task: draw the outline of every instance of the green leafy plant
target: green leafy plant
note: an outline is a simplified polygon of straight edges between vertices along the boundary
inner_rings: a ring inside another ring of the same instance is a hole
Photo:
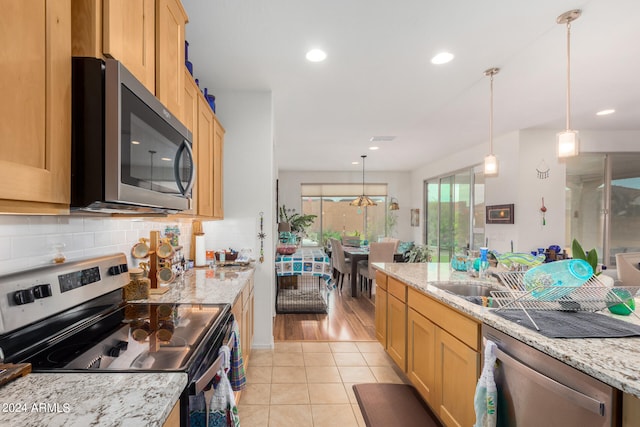
[[[290,223],[291,227],[291,232],[296,234],[301,235],[305,233],[306,228],[313,224],[317,216],[318,215],[308,214],[305,215],[295,212],[295,209],[287,209],[284,205],[279,208],[279,218],[280,222]]]
[[[598,257],[596,249],[594,248],[586,252],[583,249],[580,243],[575,239],[573,239],[572,246],[572,253],[574,259],[581,259],[587,261],[592,268],[596,276],[601,273],[596,271],[598,264]]]
[[[431,255],[431,250],[425,245],[414,245],[405,255],[405,261],[409,263],[415,263],[428,262],[432,259]]]

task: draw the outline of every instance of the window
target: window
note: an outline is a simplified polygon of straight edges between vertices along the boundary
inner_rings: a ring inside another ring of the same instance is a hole
[[[594,247],[597,251],[601,262],[611,266],[615,266],[615,254],[623,252],[640,252],[640,170],[637,166],[640,161],[640,153],[621,153],[619,154],[582,154],[578,157],[567,159],[566,180],[566,242],[568,247],[575,237],[587,251]]]
[[[471,168],[457,172],[451,175],[443,176],[431,179],[425,182],[426,217],[425,240],[432,252],[434,262],[448,262],[453,254],[467,248],[477,248],[483,245],[484,237],[484,181],[482,173]]]
[[[303,245],[324,245],[328,237],[332,237],[340,239],[346,236],[358,236],[362,240],[375,241],[386,235],[387,213],[387,184],[365,184],[365,194],[377,203],[378,205],[364,208],[356,207],[350,205],[362,192],[362,186],[351,184],[302,184],[301,192],[302,196],[302,214],[317,214],[317,219],[307,231],[307,237],[303,239]]]

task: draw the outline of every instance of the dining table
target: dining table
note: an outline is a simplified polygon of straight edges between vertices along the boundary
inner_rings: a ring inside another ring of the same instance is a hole
[[[369,254],[369,246],[361,247],[343,246],[345,256],[351,260],[351,272],[350,276],[351,294],[352,298],[358,296],[358,291],[357,287],[358,279],[358,262],[362,260],[368,260]],[[394,262],[403,262],[403,253],[394,253]]]

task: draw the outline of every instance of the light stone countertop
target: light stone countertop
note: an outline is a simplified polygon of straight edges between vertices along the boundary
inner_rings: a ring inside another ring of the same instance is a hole
[[[87,427],[91,426],[114,427],[162,426],[187,383],[187,375],[183,373],[137,373],[133,374],[115,373],[71,373],[49,374],[42,373],[28,375],[3,386],[0,393],[0,425],[5,426],[38,427]]]
[[[187,384],[188,379],[186,373],[32,373],[3,386],[0,390],[0,426],[55,427],[86,427],[90,426],[117,427],[162,426]],[[223,267],[215,270],[199,269],[191,270],[168,286],[169,290],[165,294],[151,296],[148,302],[209,303],[233,304],[246,283],[254,275],[255,267],[248,267],[240,271],[234,267]]]
[[[153,295],[149,298],[149,302],[210,303],[216,303],[233,304],[235,300],[247,282],[255,274],[255,267],[250,266],[242,268],[230,267],[219,267],[214,270],[206,268],[202,269],[193,269],[186,272],[183,277],[179,277],[175,282],[169,285],[170,290],[163,294]]]
[[[592,338],[570,339],[548,338],[532,330],[492,313],[493,309],[474,304],[463,298],[437,288],[433,284],[443,281],[477,283],[480,279],[469,277],[465,272],[451,272],[449,265],[445,263],[417,263],[413,264],[401,263],[375,263],[376,268],[416,289],[525,343],[616,388],[640,398],[640,337],[626,338]],[[633,316],[617,316],[605,312],[600,313],[640,325],[640,320]],[[640,307],[640,299],[636,298],[636,305]]]

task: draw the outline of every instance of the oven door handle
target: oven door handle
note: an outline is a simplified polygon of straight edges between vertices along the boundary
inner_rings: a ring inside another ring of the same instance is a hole
[[[494,348],[494,353],[501,362],[519,371],[526,378],[537,383],[537,384],[583,408],[601,416],[605,415],[605,403],[593,398],[550,378],[545,375],[538,372],[527,365],[511,356],[498,348]]]
[[[199,378],[194,381],[195,394],[197,395],[201,392],[208,388],[211,382],[222,366],[223,356],[219,355],[205,373],[202,374]],[[225,344],[231,349],[233,348],[233,333],[231,333],[228,339]]]

